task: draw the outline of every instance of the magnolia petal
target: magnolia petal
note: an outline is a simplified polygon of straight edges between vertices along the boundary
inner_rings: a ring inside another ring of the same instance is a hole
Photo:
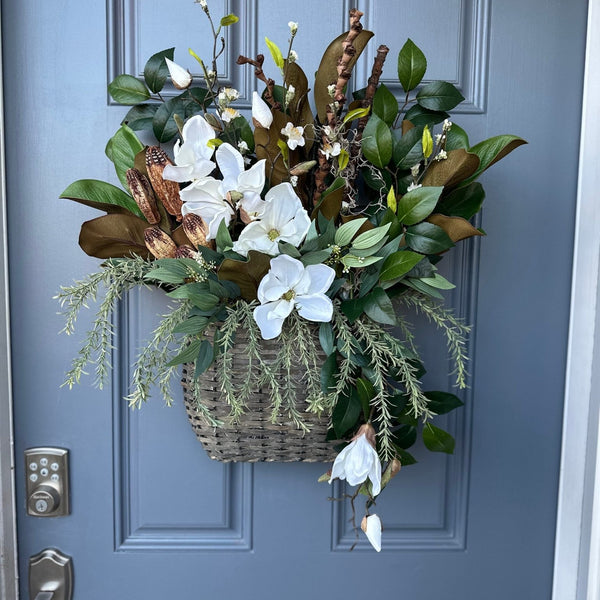
[[[252,116],[264,129],[269,129],[273,121],[273,115],[269,107],[262,99],[256,91],[254,91],[252,99]]]
[[[271,259],[270,266],[270,271],[278,280],[282,285],[287,286],[287,290],[294,289],[296,284],[302,277],[304,270],[304,266],[302,262],[287,255],[283,254]]]
[[[375,498],[381,491],[381,483],[382,467],[378,455],[377,455],[374,461],[371,469],[368,476],[372,483],[372,494]]]
[[[318,294],[314,295],[305,295],[296,297],[296,302],[298,306],[298,311],[299,315],[308,320],[318,322],[330,322],[333,315],[333,305],[331,299],[323,294]]]
[[[244,196],[238,205],[246,212],[246,213],[250,221],[260,217],[263,213],[267,203],[262,199],[258,193],[244,191]]]
[[[270,239],[268,236],[269,231],[266,229],[263,221],[251,221],[241,232],[238,239],[233,246],[234,251],[246,256],[250,250],[255,250],[267,254],[274,255],[278,254],[278,246],[276,241]]]
[[[187,182],[193,179],[192,175],[194,170],[194,164],[187,164],[180,166],[168,164],[164,168],[162,175],[163,179],[178,182]]]
[[[364,529],[367,538],[373,547],[377,552],[381,552],[381,546],[382,528],[380,518],[375,514],[366,517],[366,525]]]
[[[189,71],[179,65],[171,60],[165,56],[165,61],[169,71],[170,76],[175,87],[179,89],[185,89],[189,87],[192,81],[192,76]]]
[[[316,264],[314,265],[310,265],[306,267],[306,271],[310,277],[310,286],[306,294],[323,294],[328,291],[336,275],[335,269],[323,264]]]
[[[238,177],[244,170],[244,163],[242,154],[229,143],[223,143],[218,148],[216,152],[216,160],[223,176],[222,189],[224,194],[232,190],[237,190],[238,186]]]
[[[341,451],[336,457],[333,464],[331,476],[329,481],[330,485],[335,478],[345,479],[345,460],[348,455],[356,445],[356,441],[353,441]]]
[[[254,310],[253,315],[256,322],[260,329],[262,338],[266,340],[276,338],[281,334],[284,318],[273,318],[271,315],[271,303],[258,306]]]
[[[265,183],[265,159],[261,159],[249,169],[240,173],[237,179],[238,186],[237,190],[241,192],[251,191],[259,194],[261,193]]]
[[[182,130],[182,135],[184,142],[184,146],[188,144],[199,158],[210,159],[214,151],[214,147],[209,146],[208,142],[215,137],[215,131],[202,115],[195,115],[186,121]]]
[[[265,199],[268,203],[273,200],[288,201],[292,203],[299,199],[293,188],[289,182],[284,182],[270,188],[265,195]]]

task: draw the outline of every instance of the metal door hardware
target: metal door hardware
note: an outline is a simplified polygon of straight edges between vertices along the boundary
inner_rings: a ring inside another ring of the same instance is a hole
[[[25,449],[25,466],[27,490],[27,513],[32,516],[49,517],[69,515],[70,511],[69,498],[69,485],[68,450],[59,448],[44,447]]]
[[[29,558],[29,594],[30,600],[71,600],[73,588],[73,574],[72,559],[56,549],[48,548]]]

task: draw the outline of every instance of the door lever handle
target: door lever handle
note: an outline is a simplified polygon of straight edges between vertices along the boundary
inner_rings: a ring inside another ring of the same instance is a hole
[[[56,549],[48,548],[29,558],[29,600],[72,600],[73,574],[72,559]]]

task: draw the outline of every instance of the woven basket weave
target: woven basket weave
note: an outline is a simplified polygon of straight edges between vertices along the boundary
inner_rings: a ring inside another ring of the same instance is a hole
[[[310,431],[305,433],[297,427],[283,410],[275,424],[271,422],[271,409],[268,389],[255,388],[247,403],[247,410],[235,424],[231,423],[229,406],[221,396],[220,385],[214,365],[199,377],[200,400],[214,418],[225,423],[222,427],[212,427],[197,409],[192,392],[193,364],[187,364],[183,366],[182,381],[185,407],[194,432],[211,458],[223,462],[260,462],[264,461],[281,462],[329,462],[334,460],[336,453],[331,442],[325,441],[329,423],[328,415],[319,416],[306,411],[304,373],[298,364],[294,366],[293,376],[297,386],[297,407],[303,421],[310,427]],[[232,377],[234,382],[242,380],[248,366],[248,359],[245,351],[244,332],[238,332],[235,345],[232,350]],[[280,349],[276,341],[262,340],[261,357],[266,363],[272,363]],[[319,355],[319,361],[326,359],[324,355]]]

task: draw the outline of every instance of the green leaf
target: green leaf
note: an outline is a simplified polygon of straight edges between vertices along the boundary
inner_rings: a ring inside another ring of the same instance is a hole
[[[413,90],[422,80],[427,68],[427,61],[425,56],[421,50],[416,46],[412,40],[408,39],[400,51],[398,57],[398,78],[405,92]]]
[[[232,120],[227,126],[224,132],[221,134],[220,139],[224,142],[230,143],[232,145],[237,149],[239,142],[242,141],[246,142],[250,151],[253,152],[255,143],[253,132],[246,118],[241,116]]]
[[[226,27],[236,23],[239,22],[239,17],[238,17],[234,14],[229,14],[221,18],[220,23],[221,27]]]
[[[278,246],[280,253],[285,254],[294,258],[299,259],[301,258],[301,254],[295,245],[291,244],[287,242],[279,241]]]
[[[464,129],[463,129],[455,123],[452,123],[452,126],[446,134],[446,150],[460,149],[461,148],[467,150],[469,149],[469,142],[468,135]]]
[[[304,266],[319,264],[323,263],[326,260],[331,256],[331,249],[327,250],[323,250],[312,252],[307,253],[303,255],[300,259]]]
[[[321,368],[320,381],[321,379],[321,389],[324,394],[327,394],[331,392],[331,388],[335,388],[336,382],[335,375],[337,371],[337,353],[334,352],[328,356]]]
[[[189,318],[184,321],[173,328],[173,333],[181,333],[191,335],[196,335],[202,333],[208,325],[208,318],[204,316],[200,316],[196,315]]]
[[[340,396],[332,413],[332,424],[335,432],[338,438],[342,438],[350,429],[354,429],[360,416],[361,410],[361,403],[358,397],[356,390],[352,390],[351,394]]]
[[[397,447],[396,450],[397,454],[402,466],[403,467],[415,464],[418,462],[410,453],[405,450],[401,448]]]
[[[406,242],[411,249],[422,254],[438,254],[454,246],[454,244],[447,234],[442,228],[427,222],[423,222],[407,228],[406,235]]]
[[[389,230],[391,223],[364,232],[356,237],[352,244],[352,250],[358,249],[359,250],[371,248],[383,240]]]
[[[172,366],[176,366],[183,363],[190,362],[194,361],[198,355],[198,351],[203,340],[197,339],[191,342],[175,357],[165,366],[169,367]]]
[[[128,112],[121,123],[128,126],[134,131],[147,130],[151,130],[154,116],[159,106],[158,104],[140,104],[132,107]]]
[[[361,297],[349,300],[343,301],[340,306],[341,311],[342,311],[350,323],[352,323],[364,312],[364,308],[366,301],[367,303],[366,297]]]
[[[448,113],[430,110],[423,107],[417,104],[410,108],[406,113],[404,118],[412,123],[417,127],[423,126],[427,125],[431,127],[436,124],[440,123],[449,117]]]
[[[342,264],[347,267],[352,268],[365,268],[383,259],[379,256],[359,256],[350,254],[346,254],[341,260]]]
[[[394,131],[393,148],[393,161],[398,169],[408,169],[417,164],[423,159],[422,145],[421,143],[423,132],[423,126],[416,126],[401,136],[399,130]]]
[[[528,143],[518,136],[510,135],[499,135],[483,141],[470,148],[469,152],[474,153],[480,158],[480,165],[478,169],[469,180],[473,180],[493,164],[500,160],[519,146]]]
[[[183,120],[186,114],[186,102],[179,96],[170,99],[163,103],[157,110],[153,119],[153,131],[156,138],[161,144],[169,141],[178,134],[179,129],[175,120],[174,116],[177,115]]]
[[[390,90],[383,83],[379,85],[373,99],[373,113],[375,114],[389,126],[393,124],[398,114],[399,107],[398,102]]]
[[[393,431],[392,437],[393,443],[403,449],[413,446],[416,441],[417,437],[417,428],[412,425],[403,424]]]
[[[482,186],[479,182],[472,182],[464,187],[456,188],[443,198],[438,207],[438,211],[444,215],[461,217],[468,220],[480,211],[483,202],[485,197],[485,192]]]
[[[144,83],[130,75],[124,74],[116,77],[108,86],[108,91],[111,96],[117,103],[125,105],[134,105],[145,101],[150,98],[150,92]]]
[[[423,430],[422,435],[425,446],[432,452],[441,452],[449,454],[453,454],[455,446],[455,440],[450,434],[441,429],[436,427],[430,423],[425,423]]]
[[[345,124],[352,121],[363,117],[369,114],[370,110],[370,107],[364,107],[358,108],[348,111],[346,115],[343,120],[343,124]]]
[[[233,247],[233,242],[225,220],[222,220],[219,225],[215,239],[218,252],[225,252]]]
[[[397,213],[399,221],[405,225],[413,225],[423,220],[431,214],[434,209],[443,190],[443,187],[436,187],[432,186],[418,188],[410,191],[400,198],[398,202],[398,209]]]
[[[377,286],[371,293],[364,297],[365,302],[364,307],[364,312],[374,321],[389,325],[396,325],[397,321],[394,307],[389,297],[383,289]]]
[[[453,289],[457,287],[445,278],[437,273],[436,273],[431,277],[422,277],[421,281],[426,284],[437,289],[441,289],[446,290]]]
[[[369,421],[371,409],[370,402],[376,395],[375,389],[373,385],[368,379],[361,377],[356,380],[356,387],[358,394],[358,396],[362,406],[363,414],[365,421]]]
[[[416,278],[407,277],[403,281],[404,285],[412,288],[424,294],[437,299],[443,300],[443,295],[434,287],[427,284],[421,280]]]
[[[433,139],[430,131],[428,125],[425,125],[423,132],[421,143],[422,143],[422,149],[423,155],[426,159],[430,157],[433,151]]]
[[[330,322],[322,322],[319,327],[319,340],[322,348],[326,355],[330,356],[333,352],[335,347],[335,341],[333,331],[333,329]]]
[[[425,397],[429,399],[428,408],[438,415],[445,414],[455,409],[464,405],[464,403],[455,395],[447,392],[437,391],[430,391],[428,392],[424,392]]]
[[[451,110],[464,100],[463,95],[458,91],[454,85],[443,81],[432,81],[424,86],[417,94],[416,98],[419,105],[427,109],[437,111],[447,111]]]
[[[144,78],[146,83],[152,92],[155,93],[160,92],[163,88],[169,75],[169,71],[164,57],[174,60],[174,48],[169,48],[152,55],[144,67]]]
[[[361,143],[363,152],[365,156],[371,163],[380,168],[384,168],[390,161],[392,157],[392,134],[387,124],[376,115],[372,114],[365,128]]]
[[[338,228],[335,234],[335,244],[341,246],[345,246],[349,244],[354,236],[365,222],[367,221],[367,218],[361,217],[363,218],[354,219],[345,223]]]
[[[111,213],[119,213],[123,214],[132,213],[142,218],[142,214],[132,197],[119,188],[113,185],[102,181],[91,179],[84,179],[73,182],[60,194],[60,198],[69,199],[88,206]]]
[[[209,340],[203,339],[199,347],[195,363],[195,377],[199,376],[207,370],[214,360],[214,349]]]
[[[421,254],[406,250],[402,250],[392,254],[387,258],[383,264],[380,275],[380,280],[383,281],[393,280],[403,276],[407,273],[419,262],[425,257]]]
[[[145,148],[137,137],[134,131],[130,129],[127,125],[122,125],[119,129],[109,141],[106,150],[107,155],[114,165],[116,173],[125,190],[129,190],[126,175],[127,170],[134,168],[136,155]]]
[[[275,64],[279,69],[283,69],[284,65],[284,59],[282,55],[281,51],[278,46],[267,37],[265,37],[265,41]]]
[[[187,284],[183,285],[170,292],[166,293],[168,297],[179,299],[189,299],[194,306],[202,310],[209,310],[215,307],[220,301],[219,297],[207,292],[207,287],[205,284],[197,282]]]

